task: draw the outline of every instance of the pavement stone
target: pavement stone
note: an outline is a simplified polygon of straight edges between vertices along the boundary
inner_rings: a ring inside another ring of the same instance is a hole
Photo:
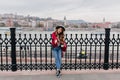
[[[55,70],[49,71],[51,70],[43,71],[19,71],[15,72],[7,71],[9,72],[5,71],[0,71],[0,80],[120,80],[120,69],[115,69],[113,70],[75,70],[77,71],[73,70],[64,70],[63,69],[61,78],[57,78],[55,75]]]

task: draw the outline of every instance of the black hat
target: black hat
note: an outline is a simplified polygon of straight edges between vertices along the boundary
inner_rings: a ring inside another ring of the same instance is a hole
[[[65,30],[66,29],[62,26],[57,26],[56,29],[62,28],[63,30],[64,32]]]

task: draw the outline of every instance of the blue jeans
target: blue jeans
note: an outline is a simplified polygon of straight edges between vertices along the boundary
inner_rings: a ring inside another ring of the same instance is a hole
[[[56,47],[52,49],[52,53],[54,54],[56,67],[58,69],[62,68],[61,67],[61,54],[62,52],[61,47]]]

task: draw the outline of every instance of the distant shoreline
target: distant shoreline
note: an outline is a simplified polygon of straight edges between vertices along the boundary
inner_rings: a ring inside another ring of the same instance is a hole
[[[48,29],[40,28],[36,28],[22,27],[16,27],[16,30],[19,31],[49,31],[47,32],[52,31],[56,30],[54,28]],[[103,28],[66,28],[66,31],[92,31],[99,32],[97,31],[101,32],[102,30],[102,32],[106,30]],[[0,26],[0,31],[8,31],[11,30],[9,29],[13,27],[1,27]],[[120,32],[120,29],[118,28],[111,28],[111,31],[114,32]]]

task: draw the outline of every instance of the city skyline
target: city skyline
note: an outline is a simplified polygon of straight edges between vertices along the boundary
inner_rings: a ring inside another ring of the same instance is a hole
[[[21,15],[26,15],[37,16],[43,18],[51,17],[55,19],[58,19],[63,20],[64,15],[65,16],[70,20],[84,20],[90,22],[102,22],[104,17],[107,20],[105,21],[116,22],[120,21],[120,15],[119,17],[120,11],[120,1],[118,0],[102,0],[104,1],[96,0],[64,0],[33,0],[2,0],[4,1],[0,1],[0,8],[1,6],[0,12],[1,14],[8,13],[17,13]]]

